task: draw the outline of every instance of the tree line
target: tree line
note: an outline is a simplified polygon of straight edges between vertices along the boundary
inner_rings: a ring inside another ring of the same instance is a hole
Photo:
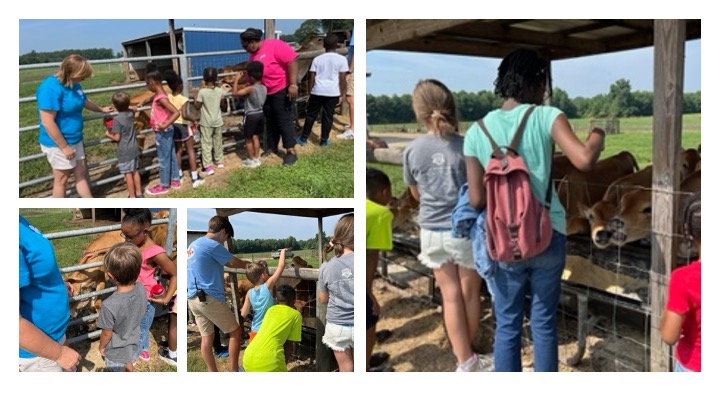
[[[273,252],[283,248],[290,248],[293,250],[298,250],[317,249],[317,233],[315,237],[305,240],[298,240],[292,236],[282,239],[233,239],[233,245],[234,249],[233,253],[264,253]],[[329,240],[324,231],[323,232],[323,241],[327,241]]]
[[[636,116],[651,116],[653,105],[653,93],[649,91],[632,91],[630,83],[627,79],[620,79],[611,85],[608,94],[600,94],[589,98],[583,97],[570,98],[567,92],[559,88],[553,88],[552,99],[552,105],[559,108],[570,118],[618,118]],[[409,123],[415,121],[410,94],[388,96],[384,95],[376,96],[368,94],[366,99],[368,120],[372,124]],[[495,95],[492,91],[483,90],[478,92],[472,92],[462,91],[453,93],[455,98],[460,121],[472,121],[482,117],[492,110],[500,107],[503,99]],[[685,93],[683,100],[683,113],[701,113],[701,91],[691,93]]]
[[[38,52],[34,50],[25,54],[19,56],[19,65],[46,63],[60,62],[67,56],[71,54],[77,54],[89,60],[95,60],[119,58],[122,58],[122,53],[113,54],[112,48],[90,48],[86,49],[68,49],[45,52]]]

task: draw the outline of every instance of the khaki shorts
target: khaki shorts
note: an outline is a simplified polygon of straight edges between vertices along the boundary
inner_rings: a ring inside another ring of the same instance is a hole
[[[220,330],[225,333],[230,333],[239,327],[234,315],[229,306],[224,302],[219,301],[206,294],[206,302],[200,302],[199,298],[195,297],[188,300],[188,305],[194,316],[201,336],[208,336],[214,333],[214,329],[213,325],[217,325]]]
[[[41,145],[42,152],[45,153],[49,163],[54,170],[70,170],[75,168],[78,160],[85,160],[83,141],[72,145],[70,145],[75,151],[75,156],[73,160],[68,160],[65,155],[59,147],[49,147]]]
[[[353,96],[354,94],[354,74],[350,74],[346,75],[346,84],[347,82],[346,89],[346,96]]]

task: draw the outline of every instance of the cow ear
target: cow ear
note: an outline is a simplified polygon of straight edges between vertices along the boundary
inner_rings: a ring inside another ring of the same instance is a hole
[[[578,211],[580,215],[589,220],[592,214],[590,207],[581,202],[578,202],[577,205]]]

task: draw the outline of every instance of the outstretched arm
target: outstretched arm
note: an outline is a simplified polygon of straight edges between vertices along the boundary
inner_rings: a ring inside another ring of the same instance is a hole
[[[280,255],[278,265],[274,273],[270,276],[266,282],[268,289],[272,289],[273,286],[280,277],[285,268],[285,261],[286,249],[280,249]]]
[[[560,114],[553,123],[551,130],[553,139],[568,157],[572,164],[579,170],[584,171],[588,171],[593,167],[604,147],[604,142],[605,132],[601,129],[597,128],[593,128],[584,143],[579,140],[573,131],[565,114]]]
[[[162,298],[150,298],[151,301],[164,305],[168,305],[177,289],[177,270],[176,265],[165,253],[161,253],[152,258],[155,262],[162,270],[165,273],[170,276],[167,290]]]
[[[56,362],[66,371],[74,371],[80,360],[80,355],[74,350],[67,346],[62,345],[52,339],[28,320],[19,315],[19,344],[20,348],[36,355]]]
[[[234,255],[225,265],[226,267],[237,268],[246,268],[249,264],[249,262],[243,260],[238,258]]]

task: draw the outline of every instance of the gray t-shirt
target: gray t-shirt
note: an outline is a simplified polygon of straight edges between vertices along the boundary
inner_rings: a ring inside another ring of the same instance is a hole
[[[415,139],[405,148],[403,159],[404,180],[407,185],[417,185],[420,196],[420,203],[418,217],[418,222],[421,228],[428,229],[451,229],[451,213],[457,202],[459,189],[467,180],[466,169],[463,151],[463,137],[453,134],[447,141],[437,136],[426,134]]]
[[[128,110],[117,114],[113,119],[112,129],[112,133],[120,134],[120,139],[117,145],[117,158],[120,163],[127,163],[138,157],[138,147],[136,137],[136,131],[134,125],[134,113]]]
[[[260,82],[258,82],[252,85],[253,89],[253,93],[245,97],[244,114],[247,115],[259,113],[263,113],[263,107],[265,103],[267,96],[267,87]]]
[[[145,289],[142,283],[136,283],[133,291],[121,293],[116,292],[103,301],[97,323],[98,328],[113,331],[111,339],[105,348],[105,354],[106,358],[116,362],[127,364],[132,362],[136,353],[140,335],[140,321],[144,317],[147,304]]]
[[[354,325],[354,252],[340,257],[335,257],[320,266],[318,280],[319,291],[329,294],[329,300],[327,310],[327,322],[339,325],[350,326]]]

